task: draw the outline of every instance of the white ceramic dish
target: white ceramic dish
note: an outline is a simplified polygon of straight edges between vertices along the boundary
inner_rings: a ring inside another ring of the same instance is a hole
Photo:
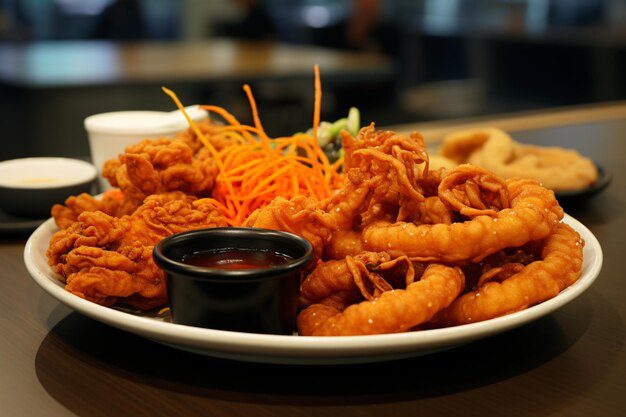
[[[54,272],[48,267],[45,254],[51,235],[57,230],[53,220],[49,220],[37,229],[26,244],[24,258],[28,271],[36,282],[51,295],[68,306],[85,315],[107,324],[177,348],[212,356],[249,361],[291,364],[325,364],[374,362],[421,355],[461,345],[517,327],[546,315],[565,305],[583,293],[596,279],[602,267],[602,252],[598,241],[588,229],[575,219],[566,215],[565,221],[580,233],[585,241],[583,270],[579,280],[556,297],[526,310],[491,320],[456,327],[398,334],[367,336],[337,337],[307,337],[266,335],[223,331],[178,325],[154,318],[143,317],[92,303],[65,291]]]
[[[49,189],[67,187],[93,182],[97,174],[95,167],[88,162],[76,159],[56,157],[33,157],[9,160],[0,162],[0,186],[8,188],[33,190],[40,189]]]
[[[51,157],[36,157],[9,160],[0,162],[0,210],[12,215],[20,217],[22,216],[37,219],[46,219],[49,215],[51,206],[57,203],[62,203],[68,196],[91,192],[93,183],[97,174],[95,167],[91,164],[85,161],[75,159]]]

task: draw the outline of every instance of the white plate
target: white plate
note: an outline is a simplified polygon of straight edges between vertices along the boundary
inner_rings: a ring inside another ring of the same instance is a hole
[[[546,315],[565,305],[581,294],[594,282],[602,267],[602,252],[598,241],[588,229],[572,217],[566,215],[564,221],[577,230],[585,241],[583,269],[580,279],[556,297],[526,310],[490,320],[461,326],[440,329],[385,335],[338,337],[307,337],[268,335],[223,331],[173,324],[160,319],[141,316],[95,304],[65,291],[56,274],[48,266],[45,254],[51,236],[57,229],[52,219],[45,222],[32,234],[25,247],[24,258],[28,271],[36,282],[52,296],[80,313],[107,324],[174,347],[202,354],[226,358],[258,362],[296,364],[364,363],[416,356],[454,347],[517,327]]]

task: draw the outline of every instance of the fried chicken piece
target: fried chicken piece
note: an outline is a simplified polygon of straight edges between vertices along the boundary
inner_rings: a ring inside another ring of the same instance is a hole
[[[103,175],[112,186],[120,188],[128,200],[139,204],[149,195],[171,191],[179,191],[199,197],[209,196],[213,187],[219,170],[212,157],[210,152],[190,129],[172,138],[147,139],[126,148],[125,153],[114,159],[107,161],[103,167]],[[213,146],[218,151],[233,144],[232,140],[216,133],[217,126],[206,121],[197,124],[200,130],[204,133],[205,137]]]
[[[94,197],[85,193],[78,196],[71,196],[65,201],[65,205],[57,204],[53,206],[51,213],[58,227],[62,229],[68,228],[71,224],[77,221],[80,214],[84,212],[91,212],[100,211],[114,217],[119,217],[132,214],[144,201],[137,203],[133,201],[129,201],[119,189],[106,191],[101,198]],[[159,194],[161,201],[167,201],[187,198],[188,196],[182,192],[175,191]]]
[[[152,261],[152,252],[154,245],[164,238],[172,234],[195,229],[226,226],[226,220],[208,199],[198,199],[178,193],[150,196],[133,214],[117,218],[100,211],[84,212],[78,216],[78,220],[65,229],[58,232],[52,238],[47,252],[48,262],[65,280],[67,290],[79,296],[102,305],[111,305],[117,302],[124,302],[140,309],[149,309],[165,304],[167,299],[164,273]]]
[[[66,200],[64,205],[60,204],[56,204],[52,207],[51,214],[59,228],[64,229],[68,227],[73,223],[76,222],[79,215],[84,212],[97,211],[101,211],[114,217],[120,217],[124,215],[131,214],[137,207],[137,205],[128,201],[120,190],[109,190],[100,198],[95,198],[88,194],[84,193],[77,196],[71,196]]]
[[[218,169],[207,149],[201,148],[195,152],[185,141],[176,139],[148,139],[127,148],[125,153],[116,160],[107,161],[103,169],[103,175],[112,185],[120,188],[129,201],[141,202],[149,195],[171,191],[178,191],[197,196],[208,196],[213,188]]]
[[[121,189],[108,191],[100,200],[85,194],[69,197],[63,205],[55,205],[51,211],[59,228],[66,228],[76,221],[79,214],[88,211],[101,211],[115,217],[120,217],[131,213],[142,204],[145,198],[153,194],[164,194],[168,192],[177,191],[200,197],[209,195],[213,187],[218,170],[208,150],[203,145],[190,128],[173,139],[165,138],[143,140],[137,144],[127,147],[125,153],[116,158],[106,161],[103,167],[103,177],[107,179],[111,185]],[[198,123],[198,127],[217,150],[223,149],[233,143],[228,139],[212,133],[217,127],[207,121]]]

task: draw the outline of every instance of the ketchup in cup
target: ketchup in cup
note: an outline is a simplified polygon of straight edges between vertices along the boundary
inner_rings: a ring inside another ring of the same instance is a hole
[[[229,248],[225,249],[199,252],[183,257],[182,262],[191,265],[200,267],[224,269],[224,270],[255,269],[270,268],[284,264],[294,259],[291,256],[273,251],[244,249],[236,248]]]

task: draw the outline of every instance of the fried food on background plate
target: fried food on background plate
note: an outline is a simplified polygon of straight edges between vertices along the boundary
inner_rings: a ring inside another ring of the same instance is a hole
[[[467,163],[485,168],[503,178],[522,177],[534,179],[541,182],[544,187],[557,191],[581,189],[590,186],[598,180],[598,171],[594,163],[588,158],[584,157],[574,150],[557,147],[548,147],[527,145],[516,142],[504,131],[494,128],[478,128],[451,133],[445,137],[439,151],[439,156],[444,158],[444,165]]]
[[[78,220],[67,228],[56,233],[51,240],[47,255],[49,263],[62,277],[69,292],[102,305],[112,305],[119,301],[144,310],[164,305],[167,301],[165,275],[152,261],[152,251],[155,244],[165,237],[175,233],[202,228],[227,226],[225,220],[209,199],[199,199],[179,193],[164,194],[147,197],[144,203],[131,214],[117,218],[100,211],[84,212],[78,216]]]
[[[446,169],[446,170],[454,168],[459,164],[454,161],[446,157],[439,155],[430,155],[429,160],[431,169]]]

